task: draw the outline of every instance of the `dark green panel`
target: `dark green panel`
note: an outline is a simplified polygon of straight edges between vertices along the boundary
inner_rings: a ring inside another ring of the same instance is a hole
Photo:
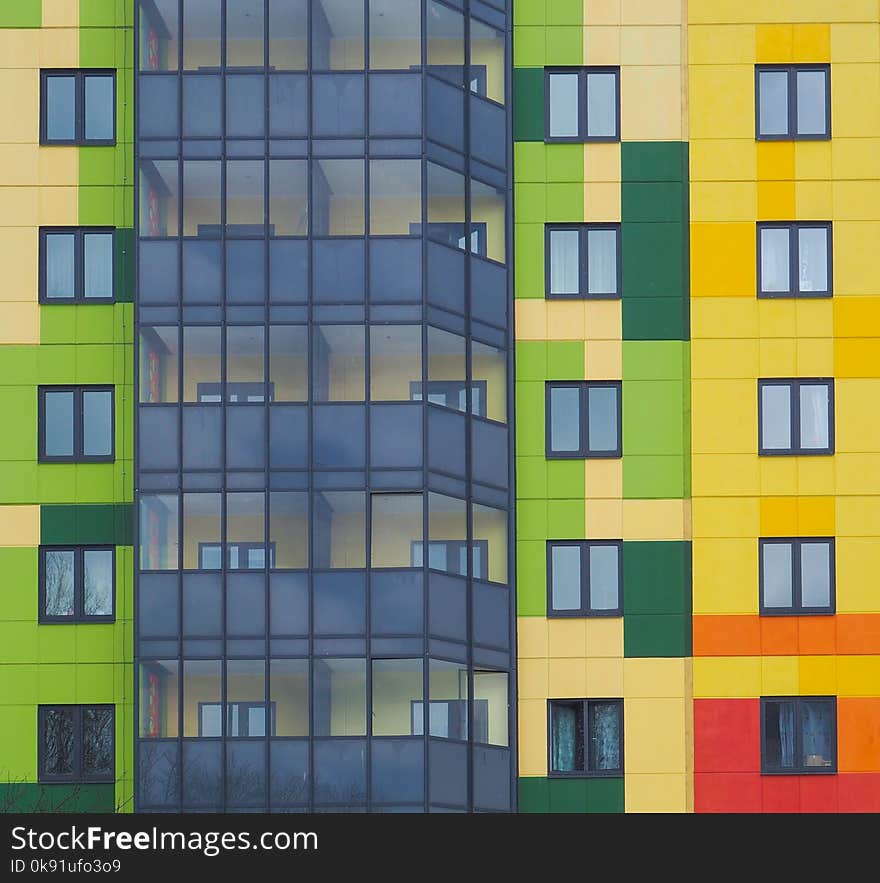
[[[83,544],[108,545],[133,545],[133,504],[102,504],[98,505],[42,505],[41,510],[41,544],[48,545]]]
[[[622,300],[622,340],[689,340],[689,300],[681,297],[629,297]]]
[[[634,182],[644,182],[675,181],[684,183],[688,181],[688,144],[684,142],[622,142],[621,147],[621,175],[623,183]]]
[[[679,181],[641,182],[628,183],[624,180],[622,188],[621,218],[626,223],[635,223],[680,222],[684,220],[684,184]]]
[[[519,779],[519,813],[624,813],[624,777],[606,778],[566,778],[524,777]]]
[[[691,616],[687,614],[626,614],[624,618],[624,654],[626,658],[641,657],[688,657],[692,655]]]
[[[687,541],[623,541],[623,569],[624,615],[639,614],[691,614],[691,543]]]
[[[117,302],[133,302],[134,298],[134,239],[133,230],[129,228],[118,228],[115,233],[114,244],[115,298]]]
[[[515,68],[513,79],[513,136],[515,141],[544,141],[544,120],[545,108],[544,85],[544,68]]]
[[[115,809],[115,786],[111,784],[52,784],[30,783],[0,783],[0,806],[3,812],[22,813],[113,813]]]
[[[687,233],[687,226],[679,222],[629,223],[624,221],[621,228],[622,244],[622,295],[624,299],[628,297],[681,297],[687,295],[687,254],[684,243]]]

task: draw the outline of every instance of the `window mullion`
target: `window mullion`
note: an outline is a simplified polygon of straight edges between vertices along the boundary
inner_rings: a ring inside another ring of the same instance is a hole
[[[85,79],[82,71],[77,71],[75,75],[75,88],[74,92],[75,98],[74,104],[75,114],[75,124],[76,142],[81,144],[85,142]]]
[[[583,142],[587,137],[589,129],[587,114],[588,71],[582,69],[579,71],[578,82],[578,134],[579,140]]]
[[[794,455],[800,453],[801,449],[800,426],[800,385],[798,381],[792,381],[789,383],[790,395],[790,413],[791,451]]]
[[[589,747],[590,743],[589,720],[589,700],[584,700],[581,710],[582,718],[583,750],[583,771],[586,773],[590,772],[590,756]]]
[[[801,550],[801,544],[800,540],[792,540],[792,604],[795,612],[801,611],[803,606],[802,601],[802,573]]]
[[[589,240],[587,227],[583,226],[579,228],[579,256],[580,270],[579,289],[582,297],[589,296],[590,287],[589,282],[589,267],[588,248]]]
[[[796,139],[798,135],[797,96],[797,75],[796,71],[793,67],[789,67],[787,71],[788,81],[789,103],[789,134],[791,138]]]
[[[77,302],[85,299],[85,272],[84,235],[81,229],[74,230],[74,285],[73,300]]]
[[[800,265],[799,242],[799,232],[798,225],[793,223],[789,225],[790,275],[790,296],[795,297],[800,296],[800,288],[799,269]]]
[[[589,445],[589,387],[585,382],[580,385],[580,393],[579,400],[581,412],[580,417],[581,431],[581,435],[579,456],[586,457],[590,454]]]
[[[84,776],[83,767],[83,757],[84,735],[85,719],[82,706],[72,706],[74,740],[73,741],[72,776],[74,781],[82,781]]]
[[[588,614],[592,612],[590,597],[591,574],[590,571],[590,547],[588,542],[583,542],[580,544],[581,566],[581,611]]]

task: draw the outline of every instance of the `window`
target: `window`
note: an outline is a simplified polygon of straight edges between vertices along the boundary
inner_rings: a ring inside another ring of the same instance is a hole
[[[266,546],[262,543],[235,542],[226,544],[227,554],[227,570],[254,569],[266,569]],[[199,569],[212,570],[221,570],[221,543],[199,543]],[[275,568],[275,543],[269,543],[269,568]]]
[[[467,411],[466,399],[467,385],[463,380],[436,381],[428,380],[427,385],[427,398],[429,403],[461,411]],[[471,385],[472,413],[481,417],[487,417],[486,406],[487,381],[473,381]],[[422,401],[422,382],[412,381],[410,385],[410,400],[415,401]]]
[[[780,140],[831,139],[830,80],[830,65],[769,65],[756,67],[756,137],[760,140]]]
[[[835,610],[835,546],[833,538],[761,538],[759,542],[759,563],[760,609],[762,614],[833,614]]]
[[[110,622],[114,620],[115,580],[115,550],[113,546],[101,547],[41,547],[39,583],[40,597],[40,623]]]
[[[111,145],[115,143],[116,104],[115,95],[115,72],[111,70],[43,70],[41,74],[41,144],[78,145]]]
[[[109,228],[40,228],[40,253],[39,298],[42,303],[84,302],[88,303],[113,301],[114,295],[114,231]]]
[[[824,297],[832,295],[832,236],[831,223],[826,222],[758,224],[758,297]]]
[[[550,700],[550,776],[619,776],[623,774],[623,700]]]
[[[227,702],[226,707],[227,711],[226,736],[231,737],[263,737],[267,735],[266,723],[267,713],[267,704],[263,702]],[[199,703],[199,737],[221,737],[222,703],[204,703]],[[275,702],[269,703],[270,736],[275,736]]]
[[[546,385],[546,457],[551,458],[617,458],[622,456],[621,443],[622,421],[621,396],[622,386],[620,382],[575,382],[557,383],[553,382]]]
[[[38,706],[38,761],[40,782],[75,782],[82,783],[111,782],[115,779],[114,762],[114,707],[107,705],[88,706],[68,705]]]
[[[547,545],[548,587],[548,616],[622,616],[622,541],[549,541]]]
[[[621,297],[620,224],[596,224],[592,225],[547,226],[545,240],[545,289],[547,298],[580,297],[613,298]]]
[[[461,740],[468,739],[468,704],[466,698],[452,700],[431,700],[428,704],[428,718],[429,734],[434,737]],[[474,740],[479,743],[487,744],[489,724],[488,716],[489,706],[488,700],[482,699],[473,701],[474,725]],[[422,701],[413,701],[411,705],[411,735],[424,736],[424,710]]]
[[[84,387],[47,386],[38,388],[39,406],[39,461],[44,462],[111,462],[114,458],[114,437],[113,428],[114,416],[113,387],[88,386]]]
[[[545,122],[546,142],[618,141],[620,137],[620,111],[619,68],[590,67],[586,68],[567,68],[547,70],[545,81],[546,118]]]
[[[217,403],[222,402],[222,391],[225,385],[228,401],[232,403],[261,403],[266,401],[267,385],[261,382],[229,382],[225,383],[199,382],[197,386],[197,401],[204,403]],[[268,383],[268,401],[274,401],[274,383]]]
[[[784,380],[759,380],[759,451],[760,455],[829,454],[834,452],[833,398],[833,379],[818,378],[814,379]]]
[[[474,540],[470,542],[458,540],[428,541],[428,568],[464,576],[467,576],[467,550],[470,545],[472,557],[472,577],[475,579],[488,580],[488,542],[484,540]],[[420,542],[411,542],[411,567],[422,567],[424,563],[424,544]]]
[[[761,697],[761,771],[765,774],[824,774],[837,772],[837,744],[836,697]]]

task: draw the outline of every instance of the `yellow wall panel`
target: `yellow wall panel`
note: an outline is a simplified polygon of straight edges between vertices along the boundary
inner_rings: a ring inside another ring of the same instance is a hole
[[[669,773],[665,774],[641,773],[632,773],[627,769],[624,781],[625,795],[625,811],[629,813],[686,813],[692,810],[690,796],[692,789],[692,778],[685,774]]]
[[[835,385],[835,410],[837,414],[835,448],[838,452],[861,452],[865,453],[877,451],[880,445],[880,378],[855,380],[839,380]]]
[[[708,23],[751,22],[765,23],[788,22],[868,22],[876,20],[877,10],[875,0],[776,0],[770,3],[765,0],[688,0],[688,18],[691,23]]]
[[[797,369],[797,340],[790,336],[768,338],[759,340],[759,376],[763,378],[794,376]],[[790,304],[794,313],[794,301]],[[788,334],[792,334],[793,324]]]
[[[824,377],[833,375],[834,357],[834,343],[832,339],[799,338],[796,342],[796,364],[795,375],[805,377]]]
[[[587,182],[584,186],[584,220],[596,222],[619,222],[621,218],[621,188],[618,182]]]
[[[797,657],[775,656],[761,657],[761,695],[799,695],[799,666]]]
[[[693,614],[756,614],[758,610],[758,547],[756,534],[750,537],[713,539],[703,539],[693,545]]]
[[[576,657],[581,659],[589,654],[585,652],[586,644],[586,628],[587,620],[575,619],[551,619],[547,621],[548,635],[548,652],[551,657]]]
[[[0,509],[0,547],[37,547],[40,543],[40,505],[24,505],[16,506],[2,505]],[[0,327],[2,327],[2,317],[6,307],[0,305]]]
[[[803,695],[835,695],[838,690],[837,665],[837,657],[829,655],[825,656],[801,656],[797,658],[799,673],[799,692]]]
[[[514,301],[516,338],[520,340],[547,340],[547,301],[534,298],[519,298]]]
[[[800,298],[795,301],[795,325],[798,336],[809,338],[825,338],[830,337],[836,328],[833,317],[834,305],[841,298]]]
[[[584,325],[584,339],[589,340],[603,339],[610,340],[622,340],[622,305],[620,300],[598,300],[585,302]]]
[[[840,23],[832,26],[830,30],[830,46],[832,63],[839,62],[877,62],[880,58],[880,33],[875,22],[864,22],[855,24]]]
[[[624,704],[625,736],[625,768],[627,776],[640,773],[687,773],[686,725],[685,698],[677,698],[626,698]]]
[[[758,341],[752,338],[741,338],[725,339],[719,334],[716,338],[693,339],[691,348],[693,365],[692,374],[693,379],[740,379],[746,377],[758,377],[759,349]],[[695,415],[696,419],[700,419],[700,415]]]
[[[36,29],[10,28],[0,28],[0,69],[25,68],[37,69],[39,65],[40,32]]]
[[[693,341],[702,338],[753,338],[758,336],[758,303],[755,298],[735,297],[692,298],[691,305],[691,329]],[[692,357],[693,368],[697,367],[697,359]]]
[[[582,698],[587,696],[586,675],[586,661],[582,658],[554,658],[549,659],[548,682],[549,695],[553,698]]]
[[[836,658],[836,663],[838,683],[838,694],[844,696],[877,696],[877,688],[880,683],[880,656],[841,656]]]
[[[519,772],[520,776],[545,776],[547,772],[547,700],[521,699],[518,702],[518,750]]]
[[[759,484],[758,457],[753,454],[700,454],[695,450],[692,456],[692,482],[693,496],[748,496],[757,495]]]
[[[865,100],[865,96],[876,96],[880,90],[880,66],[875,64],[853,63],[839,63],[834,66],[831,78],[832,104],[832,133],[834,137],[868,137],[875,138],[880,136],[880,103],[875,100]]]
[[[621,11],[620,6],[621,0],[589,0],[584,0],[584,25],[617,25],[620,23]]]
[[[694,66],[689,68],[689,114],[691,139],[744,138],[754,140],[754,68],[752,64]]]
[[[686,673],[691,665],[690,661],[683,658],[630,658],[623,661],[623,695],[627,698],[677,698],[686,697],[688,684]]]
[[[876,180],[863,181],[833,181],[834,218],[842,220],[861,220],[872,221],[876,219],[878,215],[877,201],[880,197],[880,181]],[[878,83],[878,92],[880,92],[880,83]]]
[[[827,219],[833,217],[833,189],[830,181],[798,181],[795,185],[795,210],[794,219],[801,220]]]
[[[753,497],[724,498],[696,497],[692,500],[693,539],[751,537],[757,536],[761,522],[761,501]]]
[[[796,322],[797,310],[797,299],[759,299],[757,303],[759,326],[759,334],[762,339],[771,338],[790,339]],[[794,349],[791,345],[792,358],[794,355]]]
[[[79,63],[79,30],[73,26],[65,28],[48,28],[40,30],[40,67],[77,68]]]
[[[621,0],[621,25],[676,24],[682,23],[685,6],[682,0]]]
[[[536,658],[547,657],[549,648],[547,620],[542,617],[517,617],[517,651],[520,658]]]
[[[0,264],[3,268],[3,284],[0,290],[0,301],[36,301],[38,296],[38,230],[34,227],[8,227],[0,226]]]
[[[41,24],[42,28],[77,27],[79,23],[79,14],[78,3],[73,0],[42,0],[42,19]]]
[[[622,486],[623,468],[622,459],[587,459],[585,463],[585,499],[622,499]]]
[[[760,491],[762,495],[796,495],[798,491],[798,465],[795,457],[758,457],[759,479]]]
[[[866,378],[876,374],[878,365],[880,365],[880,338],[845,338],[837,340],[835,346],[835,373],[836,377]]]
[[[547,659],[535,659],[521,658],[518,664],[517,681],[518,694],[521,698],[530,699],[544,699],[548,698],[549,674],[549,664]]]
[[[695,181],[744,181],[753,182],[756,176],[757,151],[756,143],[740,139],[708,139],[692,141],[689,146],[691,173],[690,177],[692,189]]]
[[[880,261],[865,261],[864,256],[872,253],[880,239],[880,221],[844,221],[835,216],[833,233],[834,243],[834,268],[835,300],[842,295],[867,295],[876,296],[880,290]]]
[[[756,697],[761,695],[761,660],[757,657],[695,657],[693,661],[694,677],[694,698],[726,698]]]
[[[802,457],[796,458],[797,474],[797,493],[801,495],[828,496],[832,495],[838,491],[836,472],[837,457],[818,456],[820,457]]]
[[[603,618],[589,619],[585,621],[586,641],[586,656],[593,657],[623,657],[624,648],[623,637],[623,617],[618,618]]]
[[[629,67],[621,67],[621,136],[623,141],[649,141],[682,140],[686,137],[683,123],[682,98],[682,69],[678,66],[651,66]]]
[[[622,538],[626,540],[689,540],[691,536],[691,520],[690,501],[685,499],[655,500],[630,500],[623,500]]]
[[[825,177],[846,180],[860,180],[880,177],[880,139],[872,138],[848,138],[836,137],[830,142],[831,150],[831,172]]]
[[[714,182],[691,182],[691,219],[696,222],[722,221],[741,222],[754,222],[756,205],[760,185],[750,182],[712,181]]]
[[[584,323],[584,302],[575,300],[555,300],[547,302],[547,328],[548,338],[554,340],[563,340],[567,339],[582,340]]]
[[[880,532],[875,525],[880,515],[877,510],[880,505],[877,499],[853,508],[856,512],[866,512],[873,517],[873,536],[861,536],[841,535],[847,528],[847,522],[839,520],[835,551],[837,584],[836,589],[836,608],[839,613],[880,613],[880,601],[874,580],[865,578],[865,574],[877,574],[880,570]],[[850,501],[839,501],[840,512],[847,508],[844,504]],[[868,522],[863,529],[872,529],[872,523]]]
[[[796,194],[796,189],[793,181],[766,181],[762,180],[757,183],[757,220],[762,221],[778,221],[789,220],[795,218]]]
[[[78,221],[78,192],[76,187],[43,187],[38,188],[39,200],[40,224],[52,226],[57,225],[76,225]]]
[[[620,28],[613,26],[599,26],[589,25],[584,28],[584,57],[586,65],[619,65],[621,57],[620,36]]]
[[[760,64],[775,63],[790,63],[793,59],[793,29],[791,24],[761,24],[756,27],[755,36],[755,61]]]
[[[721,64],[753,63],[755,50],[755,26],[751,24],[742,24],[718,26],[691,25],[687,28],[688,58],[690,65],[708,64],[712,65]]]
[[[795,176],[798,181],[811,180],[826,180],[832,178],[833,152],[833,141],[797,141],[795,145]]]
[[[585,666],[586,676],[586,696],[597,698],[618,698],[625,695],[624,688],[624,660],[620,658],[594,658],[586,660]]]
[[[837,471],[837,491],[841,494],[880,494],[880,454],[854,454],[842,453],[835,456]]]
[[[796,536],[798,532],[798,500],[794,497],[761,497],[760,502],[760,535],[764,537],[777,537]]]
[[[836,497],[835,504],[835,519],[838,535],[846,537],[880,537],[880,498],[865,496]],[[871,569],[864,572],[873,572]]]
[[[23,345],[36,344],[40,342],[40,320],[39,307],[37,303],[26,303],[8,302],[0,304],[0,344]]]
[[[596,143],[584,145],[584,167],[585,181],[608,182],[621,182],[621,149],[619,143]]]
[[[703,296],[736,296],[754,298],[756,287],[756,236],[754,223],[743,222],[739,223],[691,223],[691,295],[695,298]]]
[[[36,186],[39,182],[39,165],[38,152],[32,145],[20,144],[0,144],[0,186]]]
[[[42,185],[55,186],[77,186],[79,181],[79,150],[75,147],[45,147],[38,150],[39,177],[38,183]]]
[[[638,66],[647,65],[680,65],[682,60],[681,54],[682,30],[680,26],[651,26],[634,25],[620,28],[620,64]]]
[[[833,299],[833,325],[835,334],[838,338],[855,337],[860,337],[866,334],[867,330],[873,328],[880,328],[880,296],[870,297],[837,297]]]
[[[793,179],[795,171],[795,142],[781,141],[763,141],[756,142],[758,178],[763,181],[782,180],[788,180]]]
[[[600,340],[598,341],[588,341],[585,347],[585,377],[594,380],[620,380],[622,373],[622,341],[610,340]]]
[[[692,414],[696,416],[692,424],[692,443],[694,453],[742,453],[755,452],[757,436],[756,385],[753,380],[737,379],[693,379],[692,384]]]
[[[796,24],[792,29],[792,62],[797,63],[827,63],[831,61],[831,28],[829,24],[821,22]]]
[[[833,536],[835,532],[835,500],[833,496],[820,497],[816,496],[801,496],[798,500],[797,523],[797,533],[802,536]]]
[[[594,500],[588,499],[585,503],[585,522],[586,534],[588,538],[603,539],[613,539],[623,537],[623,504],[621,500],[598,499]]]
[[[3,207],[0,223],[5,219],[14,219],[16,226],[31,226],[35,227],[39,225],[39,193],[38,188],[20,187],[5,187],[0,189],[0,203]]]

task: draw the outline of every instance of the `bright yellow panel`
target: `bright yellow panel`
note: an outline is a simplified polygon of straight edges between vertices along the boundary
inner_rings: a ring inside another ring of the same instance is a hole
[[[799,666],[797,657],[771,656],[761,658],[761,695],[799,695]]]
[[[547,620],[543,617],[517,617],[517,650],[519,658],[540,658],[547,657],[549,649]]]
[[[601,26],[589,25],[584,27],[584,57],[586,65],[608,65],[615,66],[621,64],[620,28],[613,26]]]
[[[624,652],[623,629],[623,617],[617,618],[599,618],[585,620],[586,642],[586,657],[623,657]]]
[[[758,458],[756,454],[702,454],[694,452],[692,456],[692,496],[754,496],[758,494],[759,481]],[[755,441],[755,452],[758,447]]]
[[[880,536],[880,498],[865,496],[836,497],[835,502],[836,513],[835,518],[837,535],[841,537],[869,537]],[[869,569],[864,572],[874,572]],[[880,546],[877,553],[880,554]]]
[[[756,143],[758,178],[763,181],[793,180],[795,171],[795,146],[793,142],[780,141],[776,142],[762,141]]]
[[[591,658],[586,660],[586,696],[593,698],[618,698],[626,695],[624,691],[624,660],[620,658]]]
[[[695,657],[693,661],[694,677],[694,698],[753,698],[761,695],[761,659],[757,657]]]
[[[834,695],[838,692],[837,669],[837,656],[798,656],[799,678],[799,691],[801,695]]]
[[[681,51],[682,31],[679,25],[663,26],[644,26],[634,25],[620,29],[620,64],[629,66],[654,65],[679,65],[681,61]]]
[[[842,696],[877,696],[880,682],[880,656],[841,656],[837,658],[838,694]]]
[[[868,328],[880,328],[880,296],[874,297],[863,296],[861,297],[837,297],[833,299],[833,325],[834,333],[837,338],[853,337],[857,338],[863,336]]]
[[[743,63],[750,64],[754,62],[755,44],[755,26],[750,24],[716,26],[690,25],[687,30],[688,52],[689,65],[705,64],[710,65]]]
[[[874,499],[857,508],[861,511],[872,510],[873,524],[866,525],[866,529],[873,528],[875,535],[858,537],[838,534],[835,549],[837,583],[836,588],[836,608],[839,613],[880,613],[880,595],[877,591],[876,581],[864,578],[866,574],[877,574],[880,570],[880,543],[877,538],[880,533],[876,524],[880,516],[877,510],[880,506],[880,501]],[[839,531],[846,527],[846,521],[842,526],[839,521],[838,526]],[[838,501],[840,505],[849,501]]]
[[[608,182],[621,182],[621,149],[619,143],[596,143],[584,145],[584,167],[585,181]]]
[[[759,471],[760,491],[762,495],[784,496],[788,495],[793,496],[798,494],[798,471],[796,457],[759,457]]]
[[[519,298],[514,300],[516,336],[518,340],[547,340],[547,301],[534,298]]]
[[[756,299],[741,297],[704,297],[691,300],[691,331],[692,341],[701,338],[756,338],[758,334],[758,305]]]
[[[757,220],[762,221],[780,221],[789,220],[795,217],[796,195],[795,183],[791,181],[762,181],[757,184]]]
[[[835,498],[831,496],[824,497],[814,496],[800,496],[798,500],[797,525],[797,534],[803,536],[833,536],[835,532]]]
[[[687,661],[682,658],[629,658],[624,661],[624,697],[629,698],[686,698],[688,693],[686,672]]]
[[[792,61],[793,39],[792,26],[788,24],[777,24],[769,25],[761,24],[756,27],[755,38],[755,48],[756,62],[760,64],[784,64]]]
[[[803,377],[823,377],[832,375],[834,368],[834,341],[830,337],[825,339],[807,338],[798,339],[796,345],[796,375]],[[826,333],[832,332],[830,324]]]
[[[715,182],[706,182],[692,181],[690,188],[691,196],[691,217],[693,222],[754,222],[758,195],[758,186],[753,182],[744,181],[738,182],[727,181]]]
[[[677,773],[631,773],[628,768],[624,779],[625,795],[625,812],[630,813],[685,813],[691,811],[692,798],[688,792],[693,790],[689,775]]]
[[[795,155],[795,176],[798,181],[811,180],[829,180],[832,176],[833,151],[837,141],[799,141],[794,143]]]
[[[621,67],[621,136],[623,141],[651,141],[682,140],[685,134],[682,117],[682,72],[680,66],[664,66]]]
[[[763,497],[760,501],[760,535],[764,537],[781,537],[794,536],[798,534],[798,499],[794,497]]]
[[[695,540],[693,544],[693,613],[698,614],[756,614],[758,610],[758,553],[756,535],[750,537]]]
[[[791,337],[768,337],[759,341],[759,376],[765,378],[794,376],[797,369],[797,341]],[[795,313],[793,300],[791,313]]]
[[[695,379],[692,383],[692,443],[694,453],[748,453],[756,451],[757,428],[756,385],[753,380],[709,380]]]
[[[861,378],[868,378],[876,376],[878,363],[880,365],[880,338],[858,338],[848,339],[844,338],[836,340],[835,347],[835,373],[836,377]]]
[[[880,198],[880,181],[874,180],[863,180],[861,181],[834,181],[833,186],[833,193],[835,220],[861,220],[872,221],[876,220],[878,212],[876,199]]]
[[[625,735],[625,768],[628,776],[635,773],[684,773],[687,769],[687,757],[685,731],[686,714],[684,698],[627,698],[624,703]]]
[[[819,21],[830,22],[846,21],[861,22],[875,21],[877,12],[875,0],[791,0],[773,0],[772,4],[764,0],[689,0],[688,7],[689,21],[694,23],[715,22],[756,22],[763,23],[790,22],[802,22],[811,23]]]
[[[757,305],[760,337],[764,339],[769,338],[777,338],[790,339],[796,322],[797,310],[797,299],[761,299],[756,301]],[[790,343],[792,358],[794,358],[794,345]]]
[[[524,699],[519,699],[518,704],[518,752],[519,772],[520,776],[547,776],[547,701]]]
[[[753,537],[758,535],[760,523],[760,500],[752,497],[726,498],[699,497],[692,500],[693,538]]]
[[[692,223],[690,228],[691,236],[691,297],[710,296],[734,296],[754,298],[756,290],[756,236],[754,223]]]
[[[866,96],[876,96],[880,91],[880,67],[875,63],[843,63],[835,65],[831,79],[832,103],[832,132],[834,137],[864,137],[875,138],[880,136],[880,102],[866,100]],[[876,20],[876,10],[871,20]]]
[[[797,473],[797,493],[801,495],[824,496],[832,495],[837,491],[836,472],[836,457],[819,456],[815,457],[796,457]]]
[[[880,33],[875,22],[865,22],[853,24],[836,24],[831,26],[830,46],[832,63],[855,62],[877,62],[880,58]]]
[[[690,182],[707,181],[744,181],[753,182],[756,177],[757,151],[755,142],[741,139],[709,139],[693,141],[689,144],[690,167]]]
[[[798,298],[795,303],[795,324],[797,336],[805,338],[827,338],[838,332],[833,318],[834,310],[834,304],[841,298]]]
[[[715,339],[698,339],[692,341],[692,378],[697,379],[731,379],[754,378],[758,377],[759,355],[758,341],[751,338],[741,338],[725,339],[724,334]]]
[[[16,506],[0,505],[0,547],[35,547],[40,545],[40,505],[22,505]],[[2,316],[5,308],[0,305],[0,316]]]
[[[843,221],[835,218],[833,233],[834,241],[834,264],[835,302],[841,295],[865,295],[876,296],[880,290],[880,261],[865,261],[865,255],[873,253],[880,238],[880,221]]]
[[[548,650],[551,658],[572,657],[582,659],[586,654],[586,620],[576,619],[551,619],[547,621],[548,635]]]
[[[839,138],[835,136],[830,143],[832,164],[831,173],[825,177],[843,180],[855,180],[870,179],[880,177],[880,139],[872,138]]]
[[[877,452],[879,447],[880,433],[880,378],[855,380],[851,379],[838,380],[835,386],[836,433],[835,448],[837,452]]]
[[[831,25],[824,23],[811,23],[809,24],[795,24],[793,30],[792,62],[797,63],[827,63],[831,61]]]
[[[794,216],[795,220],[808,220],[832,218],[834,213],[833,206],[833,189],[830,181],[798,181],[795,185],[795,197],[796,211]]]
[[[865,494],[880,493],[880,454],[852,454],[842,453],[835,456],[837,468],[837,489],[839,494]]]

